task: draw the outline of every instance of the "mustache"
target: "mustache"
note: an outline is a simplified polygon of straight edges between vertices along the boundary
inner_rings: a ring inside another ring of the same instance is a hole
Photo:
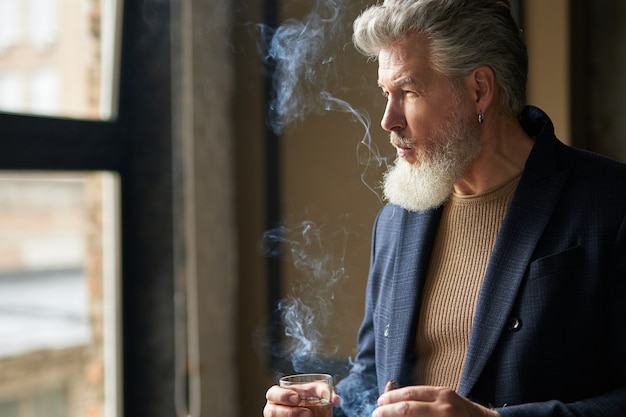
[[[396,147],[411,148],[414,146],[414,140],[410,138],[406,137],[404,137],[395,132],[390,132],[389,139],[391,144]]]

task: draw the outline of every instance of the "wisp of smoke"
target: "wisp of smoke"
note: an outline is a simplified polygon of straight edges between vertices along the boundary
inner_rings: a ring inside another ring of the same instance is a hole
[[[324,226],[318,226],[310,221],[304,221],[294,227],[282,226],[264,233],[264,247],[268,256],[276,256],[282,254],[286,261],[290,261],[302,276],[291,288],[289,294],[279,302],[278,306],[282,319],[287,343],[285,353],[295,372],[308,372],[328,369],[327,356],[335,353],[336,347],[325,346],[322,352],[323,333],[332,316],[333,288],[338,281],[347,276],[344,264],[348,239],[353,235],[345,228],[330,235],[324,234]],[[347,379],[342,387],[342,415],[349,417],[369,417],[376,406],[376,400],[378,396],[376,380]]]
[[[272,81],[272,100],[270,104],[270,123],[276,134],[280,134],[285,126],[296,120],[303,120],[308,113],[323,113],[328,106],[321,92],[327,89],[330,82],[337,79],[337,70],[334,56],[329,39],[338,39],[345,36],[345,31],[342,27],[342,8],[338,1],[316,1],[312,12],[302,20],[288,19],[266,37],[267,44],[265,58],[268,65],[273,68]]]
[[[322,339],[322,332],[327,326],[332,315],[333,286],[345,275],[344,259],[348,236],[347,231],[341,231],[341,235],[332,236],[325,240],[322,235],[322,229],[309,220],[290,228],[283,226],[266,232],[264,238],[264,248],[274,251],[279,247],[285,261],[290,261],[302,277],[290,288],[290,292],[278,304],[288,341],[286,351],[295,371],[303,372],[317,361],[323,359],[320,350]],[[265,253],[273,257],[279,254],[275,252]],[[326,348],[323,355],[333,354]],[[332,248],[339,244],[339,251]]]
[[[352,16],[347,13],[353,9],[347,0],[315,0],[313,10],[303,19],[288,19],[276,28],[259,25],[262,43],[260,49],[271,79],[271,98],[268,114],[268,123],[276,135],[281,134],[287,126],[296,121],[302,121],[310,114],[323,114],[333,111],[350,114],[364,129],[364,133],[357,149],[357,160],[364,168],[361,175],[362,182],[382,200],[375,186],[369,184],[367,171],[371,168],[385,168],[388,163],[387,158],[383,157],[372,140],[370,133],[370,117],[364,109],[357,109],[331,92],[333,88],[341,84],[341,74],[337,66],[336,56],[341,53],[343,47],[350,42]]]
[[[348,0],[313,0],[314,5],[310,13],[302,20],[288,19],[275,28],[258,24],[262,39],[261,50],[271,83],[271,101],[269,105],[268,123],[275,134],[279,135],[293,122],[304,120],[308,114],[325,114],[329,112],[348,113],[365,131],[356,151],[358,163],[365,167],[361,175],[362,182],[382,200],[374,186],[368,184],[367,173],[370,168],[385,168],[388,162],[373,143],[370,133],[370,118],[365,110],[357,109],[332,93],[341,83],[336,57],[340,50],[349,43],[352,17],[346,15],[354,9]],[[344,258],[347,235],[341,240],[335,236],[330,241],[322,238],[321,229],[311,222],[303,222],[295,227],[281,227],[265,232],[264,241],[267,256],[281,256],[292,263],[303,277],[278,304],[288,342],[286,354],[296,372],[303,372],[316,367],[316,362],[333,353],[326,350],[321,352],[321,340],[332,313],[333,286],[345,275]],[[344,413],[351,417],[369,416],[375,405],[377,390],[356,386],[346,390]],[[331,251],[338,239],[343,244],[343,251]],[[374,380],[365,384],[369,387],[376,387]]]

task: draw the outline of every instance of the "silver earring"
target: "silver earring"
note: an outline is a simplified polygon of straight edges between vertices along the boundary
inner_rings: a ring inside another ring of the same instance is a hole
[[[478,120],[480,124],[482,124],[484,120],[484,115],[481,110],[480,112],[479,110],[478,116]]]

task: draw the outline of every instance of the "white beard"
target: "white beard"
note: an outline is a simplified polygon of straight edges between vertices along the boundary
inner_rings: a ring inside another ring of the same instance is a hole
[[[383,189],[384,197],[390,202],[410,211],[421,211],[438,207],[446,202],[453,190],[454,184],[464,175],[479,152],[481,147],[480,129],[474,120],[463,120],[459,111],[455,108],[450,119],[434,131],[432,136],[416,148],[418,160],[414,163],[410,163],[400,156],[384,175],[383,180]],[[392,136],[397,135],[392,132]]]

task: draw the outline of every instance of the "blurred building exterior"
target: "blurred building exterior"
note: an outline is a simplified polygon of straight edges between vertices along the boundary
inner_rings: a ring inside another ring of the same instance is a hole
[[[102,275],[102,182],[99,174],[27,172],[0,173],[0,341],[0,417],[99,417],[104,415],[103,290]],[[16,113],[77,118],[98,118],[100,102],[100,0],[0,0],[0,111]]]
[[[93,118],[98,116],[100,83],[100,0],[0,0],[0,111],[46,115],[61,115],[70,117]]]
[[[101,255],[102,228],[101,179],[99,174],[22,174],[0,175],[0,339],[4,341],[0,347],[0,417],[77,416],[103,416],[104,371],[103,348],[103,292]]]

